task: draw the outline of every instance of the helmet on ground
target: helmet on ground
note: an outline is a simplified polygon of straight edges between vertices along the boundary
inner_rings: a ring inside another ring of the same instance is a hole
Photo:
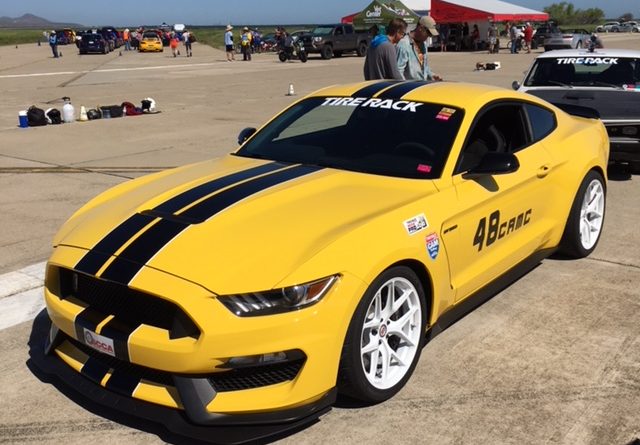
[[[142,107],[143,112],[148,112],[152,113],[157,111],[156,108],[156,103],[154,99],[153,98],[147,97],[141,101]]]

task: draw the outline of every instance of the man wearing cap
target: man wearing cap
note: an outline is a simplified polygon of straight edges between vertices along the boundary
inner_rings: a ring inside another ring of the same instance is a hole
[[[59,58],[57,49],[58,43],[57,35],[55,30],[52,30],[49,36],[49,43],[53,53],[53,58]]]
[[[233,44],[233,35],[232,31],[233,27],[231,25],[227,25],[225,34],[224,35],[224,40],[226,52],[227,60],[230,62],[235,60]]]
[[[395,18],[390,21],[386,31],[386,35],[379,34],[373,38],[367,52],[364,64],[364,80],[385,79],[390,79],[401,80],[402,76],[398,70],[397,61],[397,57],[395,45],[405,36],[407,23],[403,19]]]
[[[241,36],[241,48],[243,56],[243,61],[251,61],[251,51],[252,35],[248,27],[246,25],[243,29],[243,32]]]
[[[436,24],[433,18],[429,16],[421,16],[413,29],[403,38],[398,43],[396,47],[398,69],[403,79],[408,80],[442,80],[440,76],[434,74],[428,66],[427,50],[427,46],[426,42],[428,38],[438,36],[438,32],[436,28]]]

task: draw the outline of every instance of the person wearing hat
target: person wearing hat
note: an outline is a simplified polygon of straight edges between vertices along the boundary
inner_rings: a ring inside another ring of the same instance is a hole
[[[131,34],[129,29],[127,27],[123,32],[123,39],[125,47],[125,51],[130,51],[131,49]]]
[[[246,25],[243,29],[243,32],[241,36],[241,48],[243,56],[243,61],[251,61],[251,55],[252,33]]]
[[[58,39],[55,30],[52,30],[49,35],[49,43],[53,53],[53,58],[57,58],[59,57],[57,48],[58,44]]]
[[[429,16],[422,16],[418,21],[412,30],[399,41],[396,47],[398,69],[403,79],[408,80],[442,80],[441,77],[433,73],[428,65],[427,50],[427,45],[426,43],[428,38],[438,36],[438,32],[436,28],[436,24],[433,18]]]
[[[224,39],[225,47],[226,51],[227,61],[232,62],[230,61],[235,61],[234,49],[233,44],[233,34],[232,32],[233,28],[230,24],[226,26],[226,31],[224,35]]]

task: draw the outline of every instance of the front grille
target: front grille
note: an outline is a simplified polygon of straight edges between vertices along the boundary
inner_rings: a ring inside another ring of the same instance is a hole
[[[140,324],[144,324],[164,329],[170,332],[170,339],[188,337],[199,338],[200,332],[196,325],[181,308],[171,302],[149,294],[132,289],[125,285],[101,279],[63,268],[56,268],[59,272],[58,281],[59,289],[48,289],[63,299],[73,297],[105,315],[113,315],[117,319],[127,324],[136,326]],[[48,286],[56,281],[48,278],[47,280]]]
[[[292,361],[241,369],[237,369],[222,373],[208,374],[207,379],[217,392],[227,392],[261,387],[293,380],[298,374],[304,363],[305,359],[301,358]],[[113,370],[114,374],[119,373],[137,381],[144,380],[168,387],[175,387],[171,373],[152,369],[121,360],[101,353],[65,335],[67,341],[94,360]],[[192,377],[204,377],[195,375]]]
[[[234,391],[261,387],[293,380],[298,374],[305,360],[303,359],[298,359],[293,361],[232,370],[224,373],[214,375],[208,378],[214,389],[218,392]]]
[[[111,356],[99,352],[90,347],[85,345],[70,337],[65,336],[67,340],[75,347],[93,359],[111,369],[115,372],[120,373],[138,381],[144,380],[168,387],[173,387],[174,384],[171,373],[156,370],[148,368],[128,362],[123,361]]]

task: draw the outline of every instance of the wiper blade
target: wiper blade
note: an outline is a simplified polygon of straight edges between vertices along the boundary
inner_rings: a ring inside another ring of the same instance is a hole
[[[595,86],[601,86],[613,88],[621,90],[623,90],[623,88],[619,85],[609,83],[600,81],[592,81],[592,83],[591,84]]]
[[[573,85],[570,84],[566,84],[562,82],[553,80],[547,80],[548,83],[551,84],[560,86],[570,88],[574,88]]]

